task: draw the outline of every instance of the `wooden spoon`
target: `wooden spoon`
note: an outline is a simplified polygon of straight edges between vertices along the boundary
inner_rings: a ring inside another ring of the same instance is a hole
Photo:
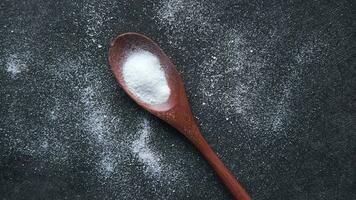
[[[234,198],[240,200],[249,200],[251,199],[244,189],[235,178],[233,174],[229,171],[211,148],[203,137],[192,114],[185,91],[184,84],[182,79],[174,64],[170,61],[169,57],[164,53],[158,45],[146,36],[136,33],[126,33],[119,36],[111,42],[109,52],[109,62],[116,79],[125,92],[139,105],[154,115],[165,121],[174,127],[190,140],[202,154],[210,164],[226,186],[230,191]],[[161,65],[164,69],[166,78],[171,92],[170,96],[166,102],[158,105],[151,105],[146,103],[141,100],[130,91],[126,85],[122,75],[122,67],[128,53],[137,49],[145,50],[150,52],[159,58]]]

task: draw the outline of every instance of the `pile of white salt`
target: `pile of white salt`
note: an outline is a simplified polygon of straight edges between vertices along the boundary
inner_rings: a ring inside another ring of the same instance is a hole
[[[123,65],[122,74],[126,85],[131,92],[142,101],[148,104],[155,105],[165,103],[168,99],[170,95],[170,91],[163,67],[161,65],[159,58],[153,54],[147,51],[143,50],[137,50],[129,53]]]

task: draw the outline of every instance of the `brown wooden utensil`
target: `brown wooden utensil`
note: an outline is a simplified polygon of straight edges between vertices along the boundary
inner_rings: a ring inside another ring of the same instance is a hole
[[[192,114],[185,91],[184,84],[182,79],[174,64],[170,60],[169,58],[158,45],[146,36],[136,33],[126,33],[119,36],[111,42],[109,52],[109,62],[116,79],[125,92],[139,105],[154,115],[165,121],[174,127],[191,141],[207,160],[230,191],[234,198],[240,200],[250,200],[251,198],[235,178],[233,174],[229,171],[211,148],[203,137]],[[150,52],[159,58],[161,65],[164,69],[167,81],[171,92],[170,96],[166,102],[158,105],[151,105],[146,103],[141,100],[130,91],[126,85],[122,73],[122,67],[128,53],[137,49],[145,50]]]

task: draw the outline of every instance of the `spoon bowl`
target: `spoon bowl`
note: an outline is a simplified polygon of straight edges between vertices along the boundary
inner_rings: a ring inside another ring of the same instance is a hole
[[[193,116],[184,87],[184,83],[179,73],[174,65],[169,58],[157,44],[147,37],[141,34],[135,33],[126,33],[121,35],[120,35],[111,42],[109,52],[109,63],[116,79],[125,92],[139,105],[151,113],[177,129],[181,133],[191,141],[202,154],[213,168],[226,186],[230,191],[234,198],[240,200],[249,200],[251,199],[244,189],[211,148],[203,137]],[[161,104],[153,105],[144,102],[133,93],[129,89],[124,80],[122,71],[123,65],[129,53],[138,50],[145,50],[157,56],[165,73],[168,85],[171,91],[170,95],[167,101]]]
[[[185,86],[178,84],[183,83],[176,69],[171,67],[165,67],[168,66],[172,66],[173,64],[165,53],[160,49],[158,45],[151,40],[145,36],[135,33],[127,33],[121,35],[112,41],[110,50],[109,51],[109,62],[112,68],[112,70],[117,80],[121,86],[130,97],[137,103],[142,107],[154,114],[156,114],[152,112],[164,112],[169,110],[174,107],[179,100],[179,90]],[[124,80],[122,72],[123,63],[124,63],[128,55],[135,50],[144,50],[149,52],[157,56],[163,68],[166,75],[171,94],[169,98],[165,103],[156,105],[147,104],[134,95],[128,88]]]

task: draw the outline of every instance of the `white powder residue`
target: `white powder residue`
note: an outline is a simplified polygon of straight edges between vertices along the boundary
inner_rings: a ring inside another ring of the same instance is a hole
[[[167,162],[164,153],[154,149],[153,146],[154,144],[152,140],[154,136],[148,121],[145,118],[139,125],[139,129],[138,133],[139,135],[137,139],[132,141],[130,149],[133,154],[138,160],[139,162],[143,164],[143,171],[146,176],[155,179],[154,183],[163,186],[170,187],[169,184],[174,186],[178,182],[183,182],[188,179],[184,179],[185,174],[181,171],[176,168],[177,166],[171,164],[172,161]],[[152,147],[150,146],[152,142]]]
[[[328,48],[329,44],[322,39],[320,38],[315,38],[315,36],[309,36],[305,38],[305,39],[302,43],[298,45],[297,50],[295,53],[294,59],[297,63],[299,65],[308,65],[317,63],[321,63],[325,61],[328,54],[324,52],[328,52],[327,51],[323,51],[323,49],[325,50]]]
[[[116,167],[116,159],[112,156],[114,155],[109,154],[107,155],[103,155],[101,156],[100,165],[100,173],[103,177],[108,178],[114,171]]]
[[[98,101],[98,98],[102,96],[99,91],[100,85],[99,80],[96,84],[83,88],[82,91],[81,100],[84,104],[85,108],[84,125],[89,134],[92,139],[93,145],[99,146],[100,158],[98,165],[98,170],[100,174],[103,178],[107,178],[111,176],[117,166],[119,154],[122,150],[121,147],[118,146],[117,141],[113,140],[113,130],[117,130],[116,124],[119,124],[119,120],[114,116],[112,115],[107,107],[107,104],[99,103],[103,100]]]
[[[146,172],[150,174],[151,175],[160,177],[162,172],[162,168],[160,163],[160,159],[159,155],[158,155],[149,148],[148,144],[151,131],[147,120],[143,120],[145,121],[141,124],[142,128],[140,131],[140,137],[132,143],[132,152],[137,155],[139,161],[143,163],[144,164],[146,168]]]
[[[203,34],[212,31],[213,27],[216,23],[213,19],[214,16],[217,11],[213,12],[209,12],[214,9],[218,9],[213,2],[209,2],[209,7],[206,7],[204,2],[195,1],[191,0],[162,0],[157,12],[156,18],[158,23],[164,28],[171,29],[175,34],[179,34],[179,36],[175,35],[169,36],[173,40],[184,40],[185,35],[186,37],[185,31],[190,31],[189,34]],[[185,33],[184,37],[181,36]]]
[[[95,93],[92,87],[87,87],[83,89],[82,100],[86,107],[86,110],[88,113],[85,118],[86,118],[85,124],[88,130],[92,135],[92,137],[95,137],[98,142],[102,142],[103,138],[104,132],[107,132],[107,128],[104,123],[106,116],[104,109],[100,109],[99,107],[95,105],[96,103],[94,99],[95,97]]]
[[[276,95],[272,97],[267,97],[266,91],[272,90],[271,86],[272,76],[266,74],[266,69],[273,68],[265,56],[261,56],[266,50],[249,38],[254,34],[254,26],[249,27],[241,26],[226,26],[220,20],[220,16],[225,10],[219,6],[211,6],[203,2],[199,2],[188,0],[162,0],[160,5],[156,11],[155,17],[162,29],[168,36],[169,43],[180,50],[180,57],[185,51],[182,46],[187,46],[188,39],[184,36],[188,34],[197,41],[203,43],[202,37],[209,41],[209,45],[195,52],[195,56],[205,58],[194,65],[199,77],[198,86],[203,105],[218,105],[214,109],[222,111],[223,117],[227,119],[233,119],[235,116],[237,121],[245,126],[250,128],[253,133],[269,133],[282,132],[286,129],[288,125],[286,120],[289,116],[289,102],[293,96],[294,89],[287,93],[280,92]],[[297,73],[294,75],[286,75],[284,80],[280,80],[276,83],[279,91],[283,90],[284,87],[290,88],[296,88],[299,78]],[[273,46],[278,44],[278,34],[270,33],[268,45]],[[294,66],[286,66],[285,69],[292,70]],[[234,124],[235,120],[227,120]]]
[[[103,26],[110,20],[114,18],[109,16],[109,14],[112,10],[116,8],[117,4],[116,2],[108,1],[86,0],[83,3],[82,13],[81,11],[80,14],[82,14],[84,19],[86,20],[85,25],[86,28],[85,31],[88,37],[85,39],[89,39],[87,43],[84,45],[89,46],[94,43],[97,48],[102,48],[102,44],[100,44],[99,37],[103,32]],[[77,23],[79,22],[74,22]]]
[[[12,75],[12,76],[16,76],[18,74],[23,72],[28,71],[28,67],[26,63],[21,60],[17,54],[12,54],[8,59],[6,65],[6,71]]]
[[[167,82],[164,71],[159,61],[158,57],[147,51],[139,50],[140,51],[135,51],[128,55],[127,59],[123,66],[123,74],[124,80],[130,91],[140,99],[146,103],[153,105],[161,104],[167,101],[170,95],[170,89]]]
[[[42,161],[50,164],[54,164],[59,165],[68,163],[68,149],[65,143],[59,138],[57,133],[53,130],[47,127],[42,127],[33,129],[29,128],[24,132],[15,131],[10,135],[8,135],[7,140],[9,146],[10,144],[12,148],[21,153],[27,155],[38,158]],[[26,125],[17,124],[20,127],[26,127]]]

